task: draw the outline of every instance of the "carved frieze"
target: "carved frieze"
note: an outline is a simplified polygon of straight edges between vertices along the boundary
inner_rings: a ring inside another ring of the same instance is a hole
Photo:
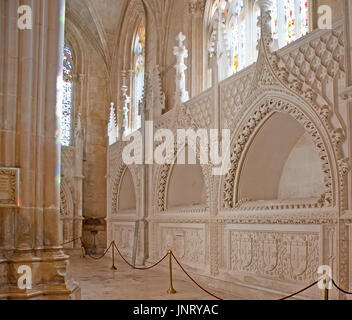
[[[160,224],[159,238],[161,246],[159,250],[160,256],[166,252],[170,249],[174,252],[177,257],[186,263],[196,266],[200,266],[204,265],[205,261],[205,231],[203,226],[199,225],[196,227],[189,224],[174,226],[169,225],[171,224]]]
[[[229,256],[230,270],[235,271],[241,271],[269,276],[281,280],[314,281],[317,277],[317,270],[320,264],[319,245],[319,233],[297,232],[276,232],[254,231],[245,231],[231,230],[229,237]]]
[[[122,225],[116,224],[114,226],[114,238],[116,245],[125,255],[130,256],[132,255],[132,250],[134,234],[134,226],[131,222],[131,224],[120,224]]]

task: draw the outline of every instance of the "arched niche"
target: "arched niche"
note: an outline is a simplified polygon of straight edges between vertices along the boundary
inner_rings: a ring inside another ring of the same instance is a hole
[[[122,177],[119,190],[118,205],[118,211],[122,212],[125,211],[136,211],[136,197],[135,188],[132,175],[130,169],[126,168]]]
[[[206,207],[206,190],[202,168],[198,159],[197,159],[195,164],[189,164],[187,160],[188,158],[188,147],[186,147],[185,154],[186,164],[175,164],[172,168],[169,176],[167,196],[167,210],[179,207]]]
[[[240,174],[237,200],[245,199],[253,201],[262,200],[286,200],[309,199],[319,198],[324,192],[323,173],[321,167],[321,161],[313,143],[309,135],[300,124],[294,118],[287,114],[276,112],[265,122],[254,137],[245,157]]]

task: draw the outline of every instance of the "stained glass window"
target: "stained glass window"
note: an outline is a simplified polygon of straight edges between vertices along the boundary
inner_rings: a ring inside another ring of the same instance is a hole
[[[134,120],[132,124],[133,129],[139,129],[141,126],[141,118],[139,114],[138,116],[139,105],[143,97],[144,82],[145,74],[145,27],[140,26],[137,31],[134,48],[134,63],[135,67],[134,84],[134,108],[132,116]]]
[[[260,36],[260,28],[257,28],[257,19],[260,14],[258,7],[254,5],[256,1],[240,0],[223,0],[215,3],[215,9],[212,10],[213,14],[211,22],[209,37],[209,52],[212,56],[216,50],[226,51],[229,60],[225,59],[223,54],[218,55],[221,72],[218,79],[223,80],[222,76],[226,77],[243,69],[255,61],[257,54],[257,41]],[[217,37],[216,35],[218,28],[218,18],[220,14],[223,27],[224,37]]]
[[[308,0],[273,0],[272,17],[272,23],[273,39],[278,41],[278,46],[282,47],[290,43],[307,34],[309,30],[309,9]]]
[[[278,13],[277,0],[273,0],[273,5],[271,13],[271,23],[272,35],[274,40],[278,39]]]
[[[300,0],[299,10],[300,28],[299,32],[299,36],[303,36],[307,34],[309,30],[309,15],[308,0]]]
[[[72,52],[68,45],[64,46],[63,71],[63,85],[62,92],[63,96],[62,105],[62,112],[60,121],[61,133],[61,145],[65,146],[69,146],[71,144],[72,128],[72,101],[73,93],[72,95],[73,83],[73,61]]]
[[[285,12],[285,25],[287,32],[286,39],[286,43],[290,43],[291,42],[296,38],[295,27],[296,20],[295,13],[295,5],[294,0],[286,0],[284,8]]]
[[[245,20],[246,16],[243,1],[244,0],[238,0],[233,7],[228,4],[230,10],[229,15],[231,16],[229,25],[230,29],[228,33],[230,37],[229,41],[231,45],[233,60],[233,72],[236,72],[242,69],[245,65],[245,48],[246,26]]]

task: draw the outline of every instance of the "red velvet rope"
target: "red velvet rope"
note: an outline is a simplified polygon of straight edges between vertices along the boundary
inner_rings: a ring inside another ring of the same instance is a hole
[[[183,271],[193,283],[195,283],[198,287],[211,296],[219,300],[223,300],[223,299],[210,292],[203,287],[189,275],[178,260],[172,252],[172,255],[176,262],[180,267]]]
[[[344,290],[337,285],[333,279],[331,279],[333,284],[337,289],[345,294],[352,295],[352,292],[349,292]]]
[[[127,264],[131,267],[136,270],[148,270],[153,268],[160,264],[168,255],[167,252],[159,261],[152,265],[147,267],[137,267],[133,265],[123,256],[118,248],[115,243],[111,242],[109,246],[105,251],[102,256],[98,257],[90,256],[92,255],[87,254],[91,259],[99,260],[103,258],[111,248],[112,244],[114,244],[114,246],[120,256],[124,261]],[[211,296],[219,300],[223,300],[223,299],[210,292],[199,284],[196,280],[194,280],[181,264],[172,252],[172,255],[178,265],[191,281],[195,284],[202,290]],[[294,293],[277,300],[285,300],[294,296],[302,292],[307,290],[317,284],[320,281],[315,281],[306,287]],[[337,289],[346,294],[352,294],[352,292],[348,292],[342,289],[337,285],[333,279],[331,279],[333,284]],[[62,244],[62,246],[80,239],[82,244],[82,247],[85,248],[85,245],[80,236],[77,238],[72,240],[68,242]]]
[[[62,243],[61,246],[71,243],[77,240],[81,239],[81,237],[78,237],[74,239],[67,242]]]
[[[315,282],[304,288],[294,293],[282,298],[278,299],[279,300],[284,300],[294,296],[312,287],[318,283],[320,281],[315,281]]]
[[[103,255],[99,257],[95,257],[89,254],[86,254],[91,258],[97,260],[99,260],[103,258],[107,253],[111,247],[112,245],[112,241],[109,246],[103,254]],[[85,249],[85,246],[83,242],[82,241],[82,245]]]
[[[159,264],[167,257],[168,253],[167,253],[156,263],[151,266],[145,267],[137,267],[133,265],[125,259],[118,248],[114,242],[114,245],[116,249],[120,256],[125,262],[127,264],[134,269],[139,270],[148,270],[153,268]]]

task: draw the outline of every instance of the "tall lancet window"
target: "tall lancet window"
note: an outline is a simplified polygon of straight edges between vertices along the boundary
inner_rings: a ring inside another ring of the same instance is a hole
[[[277,47],[280,48],[292,42],[305,35],[309,32],[309,15],[309,0],[273,0],[272,19],[272,23],[273,37],[277,42]]]
[[[257,27],[258,16],[260,12],[258,8],[255,4],[255,0],[220,0],[214,3],[214,7],[212,10],[212,14],[209,37],[209,52],[211,56],[218,50],[218,63],[221,71],[219,77],[221,80],[245,68],[256,61],[257,55],[257,44],[260,37],[260,28]]]
[[[131,126],[133,130],[138,130],[141,126],[141,117],[138,113],[139,109],[139,105],[143,97],[143,93],[145,77],[145,29],[143,26],[139,26],[136,35],[134,45],[134,81],[133,104],[133,108],[131,116],[132,121]]]
[[[232,71],[236,72],[242,69],[246,64],[246,54],[245,50],[246,36],[246,14],[243,0],[235,1],[233,6],[228,5],[225,10],[224,15],[224,19],[228,20],[227,27],[228,40],[230,44],[231,56],[233,61],[232,66]]]
[[[70,146],[72,142],[72,113],[73,91],[73,59],[72,52],[69,46],[65,44],[64,49],[63,72],[63,86],[62,90],[63,98],[62,103],[61,126],[61,146]]]

